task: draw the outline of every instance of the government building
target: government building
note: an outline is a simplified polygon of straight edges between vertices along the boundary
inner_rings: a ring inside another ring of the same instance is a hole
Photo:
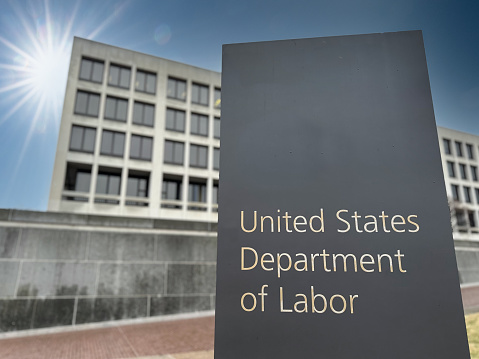
[[[48,211],[122,216],[188,220],[217,222],[217,201],[219,170],[221,79],[220,73],[75,37],[73,45],[48,207]]]

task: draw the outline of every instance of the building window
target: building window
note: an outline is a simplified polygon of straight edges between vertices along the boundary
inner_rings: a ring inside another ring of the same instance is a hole
[[[213,169],[218,170],[219,170],[220,154],[220,149],[218,148],[214,148],[213,159]]]
[[[447,165],[449,177],[453,177],[453,179],[456,175],[455,174],[455,167],[454,162],[447,161]]]
[[[83,91],[78,91],[76,96],[76,100],[74,112],[76,114],[84,115],[94,117],[98,117],[99,111],[100,95],[95,93],[91,93]]]
[[[86,58],[82,58],[80,68],[79,79],[98,83],[102,83],[103,79],[104,62],[102,61],[94,60]]]
[[[189,202],[193,202],[206,203],[206,181],[192,179],[189,184],[189,189],[188,200]]]
[[[478,177],[477,168],[476,166],[470,166],[472,178],[473,181],[478,181]]]
[[[125,134],[123,133],[104,130],[102,133],[102,140],[100,153],[103,155],[115,156],[119,157],[123,157],[124,152]]]
[[[98,174],[97,178],[96,191],[97,194],[114,195],[120,195],[121,173],[121,169],[114,169],[100,168]],[[97,198],[94,202],[106,202],[102,200],[97,201]]]
[[[72,151],[76,151],[92,153],[94,152],[96,133],[96,129],[92,128],[73,125],[72,128],[70,141],[70,145],[69,149]]]
[[[129,173],[127,185],[127,196],[132,197],[148,197],[148,190],[149,174],[145,173],[137,173],[133,172]]]
[[[443,138],[443,145],[445,153],[449,155],[451,154],[451,141],[448,139]]]
[[[162,200],[167,201],[181,201],[182,197],[182,176],[174,176],[166,175],[163,177],[162,188]],[[169,203],[162,203],[161,208],[181,208],[181,204]]]
[[[173,78],[169,77],[171,78],[168,78],[167,89],[167,97],[183,101],[187,100],[186,99],[186,81]]]
[[[467,154],[469,159],[474,159],[473,146],[470,144],[466,144]]]
[[[183,165],[184,151],[184,143],[166,140],[165,142],[164,155],[164,163]]]
[[[155,94],[156,92],[156,74],[139,70],[137,70],[136,76],[135,89],[136,91],[143,92],[151,94]]]
[[[462,143],[457,141],[455,141],[456,153],[457,156],[462,157],[463,157]]]
[[[207,162],[208,148],[205,146],[203,146],[191,144],[190,147],[190,165],[191,167],[195,167],[206,168],[207,166]]]
[[[467,179],[466,165],[464,164],[459,164],[461,178],[463,179]]]
[[[452,184],[451,186],[453,199],[455,201],[460,201],[459,190],[459,186],[457,185]]]
[[[214,119],[214,138],[220,139],[220,118],[216,117]]]
[[[128,67],[121,66],[119,65],[111,64],[110,67],[108,85],[113,86],[124,88],[128,89],[130,87],[130,83],[131,69]]]
[[[475,188],[476,201],[479,205],[479,188]]]
[[[208,106],[209,102],[208,97],[209,99],[209,90],[208,86],[207,86],[194,83],[192,85],[192,93],[191,102],[194,103],[202,105]]]
[[[106,99],[105,110],[105,116],[104,114],[105,119],[108,119],[117,121],[126,122],[127,116],[128,100],[119,98],[112,97],[108,96]]]
[[[190,133],[192,134],[204,136],[208,136],[208,116],[194,113],[192,113],[191,116],[191,124]]]
[[[470,203],[471,203],[471,199],[470,188],[465,186],[463,188],[464,192],[465,202]]]
[[[215,88],[214,91],[214,107],[218,109],[222,108],[221,107],[221,90],[219,88]]]
[[[68,163],[67,166],[64,189],[68,191],[72,191],[88,193],[90,191],[91,173],[91,165],[86,165],[80,164]],[[70,200],[87,201],[87,197],[76,197],[72,198],[68,197],[67,199]]]
[[[154,105],[144,103],[135,101],[134,103],[133,116],[133,123],[135,124],[153,127],[154,123],[154,109],[155,109]]]
[[[152,153],[153,139],[150,137],[141,136],[137,135],[131,135],[130,158],[132,159],[151,160]]]
[[[472,228],[475,228],[476,226],[475,213],[472,211],[468,211],[469,226]]]
[[[165,129],[180,132],[184,132],[185,128],[185,113],[186,112],[169,108],[168,107],[166,114],[166,122]]]
[[[217,181],[214,181],[212,189],[212,203],[214,204],[218,204],[218,192],[219,186]],[[217,206],[216,209],[215,211],[217,211]]]

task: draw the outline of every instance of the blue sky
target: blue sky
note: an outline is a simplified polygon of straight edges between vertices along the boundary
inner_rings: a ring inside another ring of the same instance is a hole
[[[238,0],[204,1],[199,0],[73,1],[6,1],[0,0],[1,9],[0,20],[0,208],[46,210],[71,47],[74,35],[214,70],[221,71],[221,45],[230,43],[384,32],[419,29],[423,31],[436,119],[439,125],[479,135],[479,27],[477,23],[479,1],[419,0],[340,0],[330,1]]]

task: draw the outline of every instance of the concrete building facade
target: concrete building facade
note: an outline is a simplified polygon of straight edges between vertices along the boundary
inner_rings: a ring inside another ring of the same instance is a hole
[[[451,211],[451,219],[454,237],[456,239],[479,239],[479,136],[441,127],[438,127],[438,132],[444,176],[447,194]]]
[[[212,222],[217,221],[217,196],[219,172],[219,141],[221,93],[220,73],[75,37],[73,46],[48,206],[49,211],[189,220]]]

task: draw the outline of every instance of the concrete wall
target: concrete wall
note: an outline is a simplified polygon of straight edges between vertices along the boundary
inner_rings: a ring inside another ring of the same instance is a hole
[[[130,218],[7,210],[0,210],[0,332],[11,331],[152,316],[214,309],[215,299],[216,248],[216,225],[209,223]]]

